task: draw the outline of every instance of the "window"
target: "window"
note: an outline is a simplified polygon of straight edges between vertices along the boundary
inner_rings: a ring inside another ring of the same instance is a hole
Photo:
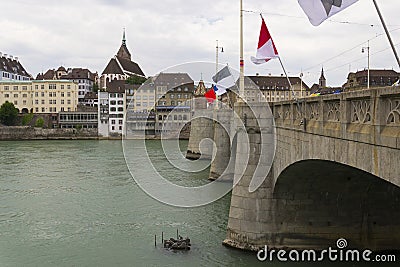
[[[39,101],[37,100],[35,100],[35,105],[38,105],[39,103]]]
[[[18,105],[18,101],[14,101],[14,105]]]
[[[4,86],[4,90],[7,91],[9,90],[9,86]]]
[[[36,110],[34,111],[38,113],[39,112],[39,108],[37,106],[35,109]]]
[[[18,94],[14,94],[13,96],[14,98],[18,98],[20,96]]]
[[[56,84],[49,84],[49,89],[56,89]]]
[[[27,98],[27,94],[23,94],[23,98]]]
[[[42,100],[41,103],[43,106],[45,104],[45,100]]]
[[[44,90],[45,88],[45,86],[43,85],[41,85],[41,89]]]
[[[71,85],[67,85],[67,89],[71,89]]]
[[[62,85],[61,86],[61,90],[64,90],[64,87],[66,86]]]
[[[113,119],[111,122],[112,125],[115,125],[116,123],[115,119],[114,121]]]
[[[61,94],[61,97],[64,97],[65,95],[63,91]]]
[[[9,98],[9,94],[5,94],[4,96],[5,98]]]
[[[41,97],[44,97],[45,95],[43,91],[41,94]]]
[[[171,99],[174,99],[175,97],[174,93],[173,95],[172,93],[170,96]]]
[[[67,103],[69,106],[71,104],[71,100],[68,100]]]
[[[119,125],[122,125],[123,124],[123,120],[119,120]]]
[[[38,85],[35,85],[35,90],[38,90],[39,89]]]
[[[22,89],[23,90],[27,91],[25,90],[27,90],[27,86],[23,86]]]
[[[16,91],[18,90],[18,86],[13,86],[13,90]]]
[[[71,93],[69,91],[67,94],[67,97],[71,97]]]
[[[61,104],[64,105],[65,103],[65,101],[63,100],[61,100]]]

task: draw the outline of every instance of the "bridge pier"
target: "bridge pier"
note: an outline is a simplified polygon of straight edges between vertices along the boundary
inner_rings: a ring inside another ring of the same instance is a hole
[[[233,111],[228,109],[220,109],[214,111],[214,140],[216,148],[216,152],[215,157],[211,165],[209,180],[214,180],[219,179],[219,181],[233,181],[234,173],[234,165],[235,161],[234,156],[236,152],[231,149],[235,147],[231,145],[234,140],[230,137],[231,129],[231,122],[233,119]]]
[[[214,131],[213,110],[207,109],[196,109],[193,118],[191,122],[191,129],[186,158],[191,160],[206,159],[211,159],[213,154],[213,142],[211,142],[214,138]]]

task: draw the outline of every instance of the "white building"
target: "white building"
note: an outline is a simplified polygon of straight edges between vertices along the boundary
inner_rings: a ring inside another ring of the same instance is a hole
[[[116,81],[108,84],[107,92],[98,92],[98,101],[99,123],[99,135],[106,137],[115,136],[113,137],[121,136],[123,133],[124,118],[126,110],[126,102],[125,81]]]
[[[9,56],[10,55],[0,53],[0,81],[27,81],[31,80],[31,76],[26,71],[19,61],[17,57]]]

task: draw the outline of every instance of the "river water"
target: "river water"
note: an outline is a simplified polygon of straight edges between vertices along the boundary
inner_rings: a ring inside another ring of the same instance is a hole
[[[123,155],[121,141],[28,141],[24,142],[0,142],[0,266],[203,266],[254,266],[257,262],[254,255],[226,248],[220,245],[225,237],[230,200],[229,195],[219,201],[203,207],[190,209],[174,208],[154,200],[141,191],[132,178],[126,166]],[[183,236],[189,236],[192,240],[192,251],[185,253],[173,253],[154,246],[154,235],[158,234],[159,244],[163,230],[166,237],[175,237],[177,228]],[[163,164],[163,170],[182,184],[193,185],[206,183],[208,170],[195,174],[183,174],[168,164]],[[153,155],[161,155],[161,145],[156,141],[149,141],[147,147]],[[186,146],[188,142],[182,141],[182,147]]]
[[[187,209],[171,207],[152,199],[140,189],[132,178],[125,163],[121,141],[28,141],[24,142],[0,142],[0,267],[9,266],[189,266],[290,266],[294,264],[258,262],[254,254],[226,248],[221,244],[225,237],[230,201],[230,195],[204,207]],[[208,169],[195,174],[182,172],[173,167],[163,156],[162,148],[158,141],[147,141],[148,152],[160,171],[171,180],[181,185],[198,186],[207,183]],[[163,249],[160,244],[161,232],[164,231],[166,237],[175,237],[177,228],[182,236],[189,236],[192,240],[192,251],[174,253]],[[184,150],[188,143],[181,140],[180,147]],[[153,246],[155,233],[158,239],[157,247]],[[358,266],[358,264],[348,263],[341,266]],[[310,266],[301,263],[294,266]],[[149,166],[136,166],[141,169]],[[338,266],[332,263],[323,265]]]

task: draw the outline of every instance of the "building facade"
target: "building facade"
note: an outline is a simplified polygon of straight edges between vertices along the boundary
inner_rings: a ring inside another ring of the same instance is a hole
[[[371,69],[370,72],[370,87],[381,87],[390,86],[397,82],[400,78],[400,73],[393,70],[379,70]],[[358,71],[354,73],[349,73],[347,81],[343,86],[345,90],[351,90],[364,89],[368,87],[368,70],[361,70],[363,71]]]
[[[282,76],[249,76],[250,79],[258,86],[261,93],[260,95],[252,95],[251,98],[259,98],[254,100],[258,101],[277,102],[277,101],[292,100],[298,98],[303,98],[309,96],[311,91],[308,85],[304,83],[300,77],[289,77],[290,82],[293,90],[291,90],[290,85],[286,77]]]
[[[27,81],[31,80],[31,76],[27,72],[19,61],[18,57],[8,56],[10,55],[0,53],[0,81]]]
[[[68,80],[74,82],[78,84],[78,102],[80,103],[84,102],[86,94],[93,92],[93,88],[98,79],[98,73],[92,73],[90,70],[82,68],[70,68],[66,69],[61,65],[57,70],[53,69],[48,70],[46,73],[38,74],[36,80]]]
[[[48,113],[71,112],[77,110],[78,100],[78,85],[70,81],[64,80],[38,81],[35,80],[31,81],[0,81],[0,105],[6,102],[13,103],[20,113]]]

